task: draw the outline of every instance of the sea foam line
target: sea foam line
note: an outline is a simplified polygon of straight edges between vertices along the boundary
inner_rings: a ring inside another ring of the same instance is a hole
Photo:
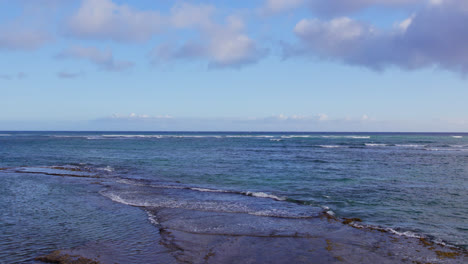
[[[267,198],[279,201],[283,201],[287,200],[287,197],[283,197],[270,194],[263,192],[240,191],[229,190],[215,189],[196,187],[179,186],[171,185],[158,185],[150,184],[138,183],[129,179],[118,179],[117,182],[125,184],[137,186],[148,187],[168,189],[186,189],[194,191],[202,192],[223,193],[239,194],[242,195],[255,197],[260,198]]]
[[[375,147],[389,146],[386,144],[372,143],[365,143],[366,146]]]
[[[344,146],[334,145],[318,145],[319,147],[324,148],[341,148]]]

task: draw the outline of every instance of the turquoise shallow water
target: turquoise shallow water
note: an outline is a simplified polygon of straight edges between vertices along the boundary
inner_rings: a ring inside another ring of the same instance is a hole
[[[466,248],[468,243],[468,134],[412,134],[390,133],[251,133],[89,132],[0,132],[0,167],[24,172],[46,170],[52,166],[77,167],[92,174],[121,178],[136,186],[144,187],[161,184],[213,192],[230,192],[259,197],[269,197],[273,199],[306,206],[327,208],[339,217],[359,217],[367,224],[379,226],[411,235],[425,235],[433,239]],[[55,193],[49,185],[58,180],[50,177],[27,179],[9,174],[2,178],[0,205],[3,225],[16,221],[14,212],[19,204],[28,204],[29,208],[42,208],[46,202],[56,206],[63,197],[78,197],[76,189]],[[194,204],[187,202],[197,197],[178,197],[163,202],[176,206],[211,206],[209,210],[239,210],[254,214],[273,214],[283,212],[279,205],[271,204],[239,205],[233,200],[232,207],[213,205],[214,195],[208,203],[201,202]],[[144,190],[137,194],[102,192],[101,194],[121,203],[149,203],[155,202],[144,196]],[[39,228],[57,220],[39,219],[26,225],[27,230],[35,230],[37,236],[46,231]],[[35,193],[34,198],[24,196],[24,189],[33,187],[30,193]],[[294,217],[309,213],[301,210],[289,212]],[[103,213],[100,222],[107,222]],[[31,218],[36,214],[31,210]]]

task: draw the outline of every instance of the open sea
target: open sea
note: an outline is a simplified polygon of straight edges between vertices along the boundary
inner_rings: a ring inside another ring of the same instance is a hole
[[[34,257],[56,250],[86,246],[90,248],[98,247],[122,263],[150,263],[151,256],[158,255],[159,263],[177,263],[168,252],[177,250],[175,243],[169,245],[161,232],[163,226],[188,233],[214,234],[216,230],[225,234],[261,235],[264,230],[275,229],[276,235],[293,230],[300,232],[302,221],[295,224],[263,221],[257,219],[304,219],[324,213],[339,218],[360,218],[360,225],[379,228],[400,236],[423,238],[442,244],[451,245],[466,250],[468,246],[468,134],[458,133],[361,133],[179,132],[0,132],[0,263],[34,263]],[[200,212],[207,212],[233,220],[241,214],[249,223],[225,225],[211,216],[201,223],[193,216]],[[205,255],[205,260],[219,256],[213,253]]]

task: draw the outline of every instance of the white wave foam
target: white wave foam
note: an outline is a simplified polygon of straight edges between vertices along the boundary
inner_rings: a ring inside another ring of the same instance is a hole
[[[256,210],[243,204],[226,202],[204,201],[177,200],[171,199],[156,199],[145,201],[134,198],[123,198],[116,193],[105,191],[101,191],[100,194],[112,200],[112,201],[127,205],[138,207],[149,207],[172,208],[180,208],[190,210],[210,211],[219,212],[242,213],[260,216],[282,217],[295,218],[301,218],[310,217],[310,215],[302,215],[292,214],[287,211],[276,209]],[[157,224],[157,221],[152,215],[150,221]]]
[[[368,136],[353,136],[355,135],[343,136],[329,135],[325,135],[321,137],[326,138],[342,138],[359,139],[369,139],[372,137]]]
[[[330,207],[326,206],[321,206],[321,209],[322,207],[324,213],[329,215],[331,216],[335,216],[335,212],[330,209]]]
[[[285,136],[281,136],[281,138],[309,138],[313,136],[308,135],[287,135]]]
[[[372,143],[365,143],[366,146],[374,147],[378,147],[387,146],[386,144],[382,144]]]
[[[281,139],[270,139],[270,141],[275,141],[279,142],[280,141],[284,141]]]
[[[214,135],[163,135],[160,137],[165,138],[222,138],[222,136]]]
[[[189,189],[201,192],[206,192],[223,193],[228,193],[231,191],[222,190],[212,189],[200,188],[194,187]]]
[[[100,136],[87,136],[86,139],[91,140],[93,140],[104,139]]]
[[[57,138],[87,138],[87,136],[73,135],[50,135],[50,137]]]
[[[160,138],[163,136],[159,135],[120,135],[116,134],[118,135],[102,135],[102,137],[107,138]]]
[[[399,236],[402,236],[416,238],[422,238],[422,236],[413,232],[409,231],[401,232],[395,230],[391,228],[385,228],[385,230],[391,233],[395,234]]]
[[[424,145],[412,144],[397,144],[394,146],[401,147],[406,147],[413,148],[424,147]]]
[[[457,151],[455,152],[464,151],[468,151],[468,149],[454,148],[424,148],[424,150],[429,151]]]
[[[458,138],[456,139],[463,138],[463,136],[462,136],[450,136],[453,138]]]
[[[115,202],[127,205],[134,206],[138,207],[145,206],[144,203],[137,203],[125,200],[116,194],[112,193],[105,192],[101,191],[100,194],[110,199]]]
[[[268,135],[227,135],[226,138],[274,138],[274,136]]]
[[[156,216],[150,212],[146,210],[144,211],[146,212],[148,216],[148,220],[154,225],[159,225],[159,221],[158,223]]]
[[[116,134],[118,135],[102,135],[102,137],[107,138],[159,138],[157,139],[166,138],[222,138],[222,136],[218,135],[120,135]]]
[[[340,148],[343,146],[333,145],[319,145],[319,147],[326,148]]]
[[[109,172],[113,172],[114,170],[115,169],[110,166],[107,166],[102,168],[97,168],[97,170],[100,170]]]
[[[273,199],[279,201],[283,201],[287,199],[285,197],[281,197],[270,194],[269,194],[262,192],[251,192],[247,191],[247,192],[242,193],[248,196],[251,196],[261,198],[268,198]]]

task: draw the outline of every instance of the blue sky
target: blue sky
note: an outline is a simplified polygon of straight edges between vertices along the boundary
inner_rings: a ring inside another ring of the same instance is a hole
[[[0,130],[185,130],[360,131],[468,131],[468,26],[468,2],[455,0],[330,0],[187,1],[49,0],[28,0],[14,1],[0,0]]]

